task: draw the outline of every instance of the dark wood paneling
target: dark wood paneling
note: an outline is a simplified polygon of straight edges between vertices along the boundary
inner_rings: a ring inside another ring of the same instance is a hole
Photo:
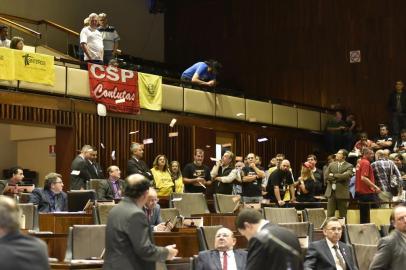
[[[125,172],[130,153],[129,149],[131,142],[141,142],[147,138],[153,138],[154,143],[145,146],[145,160],[150,167],[156,155],[163,153],[167,155],[169,160],[178,160],[182,167],[193,160],[193,148],[204,148],[206,157],[205,163],[211,167],[213,163],[208,159],[215,156],[216,131],[235,134],[235,151],[237,156],[244,156],[251,152],[261,156],[265,167],[276,153],[285,153],[286,157],[291,160],[294,171],[298,171],[300,164],[309,153],[320,152],[321,135],[310,131],[288,128],[270,126],[263,128],[261,124],[221,119],[216,119],[194,115],[186,115],[162,112],[143,111],[141,115],[112,114],[106,117],[99,117],[94,111],[94,104],[88,101],[70,100],[57,97],[53,99],[25,93],[0,93],[0,121],[18,124],[31,124],[56,127],[56,166],[57,172],[63,174],[65,186],[69,186],[70,165],[73,159],[83,144],[90,144],[96,147],[99,153],[99,161],[104,169],[113,164],[117,165]],[[171,129],[168,124],[173,117],[177,118],[177,124]],[[178,131],[179,137],[169,138],[167,133]],[[269,141],[260,143],[256,140],[261,137],[267,137]],[[111,153],[114,149],[116,160],[112,160]],[[130,135],[129,131],[138,131],[137,135]],[[102,142],[105,148],[100,147]],[[207,149],[206,145],[212,146]]]
[[[242,90],[248,96],[260,96],[271,99],[280,99],[328,108],[332,104],[340,103],[347,109],[356,113],[359,121],[366,130],[374,134],[378,131],[375,124],[388,121],[385,104],[395,80],[405,80],[406,59],[406,17],[403,13],[406,8],[406,1],[392,0],[327,1],[323,0],[278,0],[256,1],[234,0],[180,0],[168,2],[168,9],[165,15],[165,51],[166,61],[185,68],[195,62],[211,58],[217,59],[223,63],[223,70],[221,78],[224,86]],[[349,64],[349,54],[350,50],[361,50],[362,62],[358,64]]]

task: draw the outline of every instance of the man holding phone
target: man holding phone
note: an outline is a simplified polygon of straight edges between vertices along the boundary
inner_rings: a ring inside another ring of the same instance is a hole
[[[150,187],[149,189],[147,201],[144,207],[144,211],[147,217],[148,222],[151,227],[152,230],[156,232],[169,232],[173,229],[173,224],[172,224],[169,219],[164,222],[163,223],[161,218],[160,211],[160,206],[158,203],[159,200],[157,194],[156,190],[154,188]]]

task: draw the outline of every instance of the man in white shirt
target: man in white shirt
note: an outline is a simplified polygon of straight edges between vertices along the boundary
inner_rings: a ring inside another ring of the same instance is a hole
[[[84,53],[84,61],[97,64],[103,64],[103,55],[104,51],[103,42],[103,38],[101,34],[97,29],[98,25],[98,15],[94,13],[89,15],[89,26],[83,28],[80,34],[80,43]]]
[[[247,252],[244,250],[237,249],[235,250],[233,249],[236,243],[236,239],[234,236],[232,231],[227,228],[221,228],[216,232],[215,239],[215,249],[213,250],[201,251],[198,256],[196,262],[196,270],[241,270],[245,269]]]
[[[340,241],[342,233],[342,225],[336,217],[330,217],[325,222],[323,226],[323,234],[325,235],[325,239],[313,242],[309,246],[305,259],[304,266],[304,270],[311,270],[315,269],[320,270],[331,270],[335,269],[340,270],[356,270],[358,269],[355,263],[350,246]]]
[[[0,47],[5,47],[9,48],[10,46],[10,40],[6,37],[8,37],[8,27],[4,25],[0,25]]]

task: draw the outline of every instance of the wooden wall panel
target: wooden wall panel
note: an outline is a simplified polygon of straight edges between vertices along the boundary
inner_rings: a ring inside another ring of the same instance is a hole
[[[155,143],[144,145],[144,159],[148,166],[152,167],[153,159],[159,154],[164,154],[168,156],[169,161],[177,160],[183,165],[191,160],[192,138],[192,128],[176,125],[173,129],[165,124],[141,121],[131,119],[115,117],[100,117],[94,114],[75,113],[75,124],[76,150],[79,151],[84,144],[89,144],[95,147],[98,151],[99,161],[104,169],[113,164],[119,166],[124,176],[127,169],[127,162],[131,155],[130,150],[130,146],[132,142],[136,142],[143,143],[143,139],[152,138]],[[178,132],[179,136],[170,138],[168,136],[168,132]],[[112,151],[115,151],[115,160],[112,159]],[[132,131],[139,131],[135,134],[128,134]]]
[[[371,134],[377,134],[376,123],[387,122],[386,101],[396,79],[406,80],[406,52],[404,48],[406,43],[406,18],[403,14],[406,9],[406,1],[392,0],[327,1],[323,0],[275,0],[259,1],[231,0],[181,0],[167,2],[168,9],[165,15],[165,51],[166,61],[185,68],[196,62],[210,58],[217,59],[223,63],[223,71],[220,77],[223,86],[242,90],[246,96],[260,96],[270,99],[281,99],[293,102],[324,107],[339,103],[347,109],[356,113],[360,123]],[[350,50],[361,50],[361,63],[349,64],[349,54]]]

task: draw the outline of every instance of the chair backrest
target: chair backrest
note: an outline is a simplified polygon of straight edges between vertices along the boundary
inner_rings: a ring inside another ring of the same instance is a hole
[[[107,221],[109,213],[114,206],[115,206],[114,202],[111,204],[97,204],[95,205],[96,217],[96,224],[107,224]]]
[[[6,180],[0,180],[0,195],[2,195],[4,191],[8,184],[8,181]]]
[[[358,269],[362,270],[367,269],[365,270],[369,269],[369,267],[375,254],[377,251],[377,245],[371,245],[357,244],[353,244],[356,260],[358,265]]]
[[[96,191],[96,194],[99,188],[99,185],[102,180],[106,180],[104,179],[90,179],[87,183],[87,189],[92,189]]]
[[[32,193],[26,193],[24,192],[20,194],[19,203],[28,203],[30,199],[30,197]]]
[[[297,210],[294,208],[284,208],[264,207],[264,215],[265,219],[269,221],[273,224],[286,223],[298,222],[299,221],[297,213]]]
[[[279,223],[278,225],[282,227],[286,228],[292,231],[298,238],[302,248],[307,248],[310,242],[312,242],[313,238],[313,226],[314,225],[309,222],[294,222],[290,223]]]
[[[213,196],[216,213],[233,213],[236,209],[240,202],[240,196],[236,195],[216,194]]]
[[[209,213],[209,212],[206,200],[204,194],[200,193],[173,193],[171,196],[171,200],[173,204],[174,208],[178,208],[180,215],[181,215],[185,217],[191,217],[191,215],[196,214],[200,214]]]
[[[389,235],[390,231],[389,231],[391,228],[391,226],[393,230],[393,224],[392,226],[388,224],[384,224],[386,225],[381,225],[381,233],[382,237],[384,237],[388,235]]]
[[[304,221],[307,221],[313,224],[314,228],[318,229],[321,228],[322,225],[326,219],[327,216],[326,213],[323,208],[305,208],[303,212]]]
[[[347,224],[346,227],[346,232],[348,235],[348,239],[351,244],[376,245],[381,237],[379,232],[378,229],[375,224],[369,223],[365,224]]]
[[[171,223],[174,224],[176,220],[176,217],[179,216],[179,210],[175,208],[161,208],[160,211],[161,219],[164,223],[165,222],[169,220],[170,220]]]
[[[199,227],[197,228],[199,244],[199,250],[201,251],[214,249],[214,244],[216,232],[221,228],[224,226],[220,225],[216,225],[214,226],[205,226]]]
[[[37,205],[35,205],[31,203],[19,203],[18,206],[21,212],[25,217],[25,222],[24,229],[33,230],[38,230],[38,210]]]
[[[73,259],[84,259],[92,257],[100,257],[105,247],[105,235],[106,225],[75,225],[72,227],[70,227],[69,231],[66,254],[65,255],[65,261],[69,261]]]
[[[83,211],[84,208],[86,204],[89,200],[94,201],[96,198],[96,192],[93,190],[72,190],[67,192],[68,200],[68,211],[71,212]]]

